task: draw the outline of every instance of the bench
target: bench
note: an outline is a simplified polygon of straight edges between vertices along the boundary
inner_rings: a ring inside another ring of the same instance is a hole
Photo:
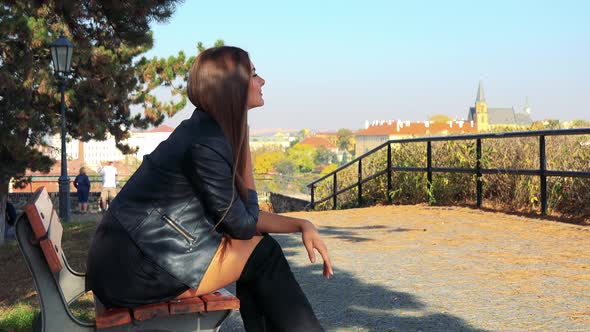
[[[195,296],[195,290],[190,289],[171,301],[141,306],[131,310],[126,308],[105,308],[95,296],[94,301],[96,318],[94,323],[81,321],[73,315],[70,306],[74,301],[85,294],[85,275],[74,271],[68,264],[61,246],[63,228],[46,190],[42,187],[37,190],[32,199],[25,207],[25,211],[18,220],[16,226],[17,240],[33,278],[40,301],[41,311],[34,321],[33,327],[34,331],[151,331],[218,331],[223,321],[228,317],[232,310],[239,308],[239,300],[225,289],[201,296]]]

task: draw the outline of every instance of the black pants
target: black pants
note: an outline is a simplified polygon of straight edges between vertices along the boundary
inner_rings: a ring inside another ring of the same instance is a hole
[[[240,300],[240,312],[247,332],[258,331],[324,331],[316,317],[310,304],[295,278],[279,244],[271,237],[266,235],[257,246],[248,260],[237,284],[237,296]]]

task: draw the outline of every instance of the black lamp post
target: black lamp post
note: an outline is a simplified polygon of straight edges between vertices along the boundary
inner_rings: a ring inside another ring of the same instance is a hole
[[[57,78],[61,95],[61,174],[59,178],[59,214],[63,222],[70,222],[70,189],[69,178],[67,174],[66,134],[65,102],[64,98],[65,86],[65,80],[71,69],[71,65],[73,50],[74,46],[62,33],[60,37],[50,45],[52,60],[56,78]]]

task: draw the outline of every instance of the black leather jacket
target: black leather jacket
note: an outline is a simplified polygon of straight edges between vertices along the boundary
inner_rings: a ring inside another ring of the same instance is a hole
[[[241,199],[232,181],[233,159],[232,149],[219,126],[211,116],[196,109],[191,118],[182,122],[166,141],[162,142],[150,155],[145,156],[141,165],[113,201],[109,209],[111,216],[122,225],[144,254],[177,279],[192,288],[197,287],[220,244],[223,233],[237,239],[249,239],[255,234],[259,211],[256,192],[249,189],[246,203]],[[233,202],[221,224],[213,231],[213,226],[221,219],[230,204],[233,194]]]

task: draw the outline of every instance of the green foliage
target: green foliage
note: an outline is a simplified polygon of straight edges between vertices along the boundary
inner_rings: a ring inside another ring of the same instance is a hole
[[[317,165],[327,165],[331,163],[336,157],[336,154],[323,146],[316,149],[316,154],[314,159],[314,163]]]
[[[10,178],[23,176],[26,169],[48,171],[52,161],[37,151],[38,147],[44,145],[42,138],[47,134],[56,133],[60,126],[60,95],[50,64],[49,44],[59,37],[62,30],[75,46],[72,64],[73,71],[66,83],[65,101],[67,109],[67,131],[73,138],[103,140],[109,132],[120,142],[128,137],[130,127],[145,128],[150,124],[157,125],[163,120],[163,112],[171,114],[184,104],[182,100],[178,104],[160,105],[148,92],[161,83],[171,82],[176,72],[170,69],[177,63],[162,63],[156,68],[149,68],[153,75],[144,79],[142,70],[137,71],[133,60],[154,45],[148,23],[156,21],[164,21],[171,16],[178,0],[144,1],[139,5],[133,0],[111,2],[71,2],[14,1],[9,5],[0,5],[0,107],[2,114],[0,125],[0,182],[4,187]],[[147,107],[145,115],[131,115],[130,108],[132,104],[142,104]],[[141,68],[148,63],[141,59],[136,67]],[[123,152],[129,152],[130,147],[119,144]]]
[[[289,148],[291,148],[299,143],[301,140],[302,139],[299,138],[295,139],[289,142]]]
[[[267,146],[262,146],[255,149],[251,149],[251,153],[254,161],[259,155],[266,153],[275,152],[279,152],[283,153],[285,149],[281,146],[277,145],[265,145]]]
[[[199,53],[200,53],[207,49],[202,42],[199,41],[197,44],[197,49]],[[219,39],[214,43],[214,47],[220,47],[225,45],[225,44],[224,40],[220,39]],[[192,64],[192,61],[191,62]]]
[[[307,128],[303,128],[305,129],[301,129],[296,135],[299,140],[300,141],[310,136],[311,136],[311,129]]]
[[[337,144],[339,149],[351,152],[354,150],[355,142],[355,137],[353,131],[349,129],[342,128],[337,131]]]
[[[133,100],[142,105],[145,114],[151,121],[156,121],[163,117],[164,114],[171,117],[186,106],[187,102],[187,96],[186,83],[188,79],[188,74],[196,56],[191,56],[187,58],[182,50],[175,56],[169,56],[167,59],[163,58],[153,58],[149,61],[143,56],[135,66],[136,75],[142,89],[138,90]],[[158,87],[163,87],[170,92],[171,97],[177,97],[166,103],[160,102],[151,92]],[[202,42],[197,42],[197,49],[199,53],[206,49]],[[214,43],[214,47],[219,47],[224,45],[224,41],[220,39]]]
[[[339,164],[338,158],[337,154],[334,154],[330,162],[330,163],[335,164]]]
[[[332,172],[338,168],[338,165],[334,163],[332,163],[323,168],[320,174],[320,175],[324,176],[322,175],[328,174]]]
[[[590,128],[590,121],[583,120],[579,119],[580,120],[573,120],[569,125],[570,128]]]
[[[283,157],[283,152],[267,152],[257,155],[254,161],[254,174],[265,174],[270,172],[275,169],[276,165]]]
[[[38,310],[33,308],[31,305],[19,303],[6,309],[0,309],[0,331],[30,331],[32,328],[32,323],[35,316],[38,312]]]
[[[348,163],[348,161],[349,157],[347,152],[345,151],[344,150],[342,157],[341,163],[339,164],[343,165],[347,163]]]
[[[315,175],[308,173],[304,174],[295,173],[291,174],[276,174],[262,177],[258,176],[255,179],[255,183],[256,187],[259,192],[272,192],[293,195],[310,194],[306,184],[312,181]]]
[[[304,173],[309,172],[315,168],[314,160],[317,154],[316,149],[308,145],[304,145],[298,144],[287,150],[287,158],[296,166],[299,171]]]
[[[280,174],[289,175],[293,174],[296,170],[296,166],[294,162],[292,160],[284,158],[280,160],[275,164],[275,168]]]

